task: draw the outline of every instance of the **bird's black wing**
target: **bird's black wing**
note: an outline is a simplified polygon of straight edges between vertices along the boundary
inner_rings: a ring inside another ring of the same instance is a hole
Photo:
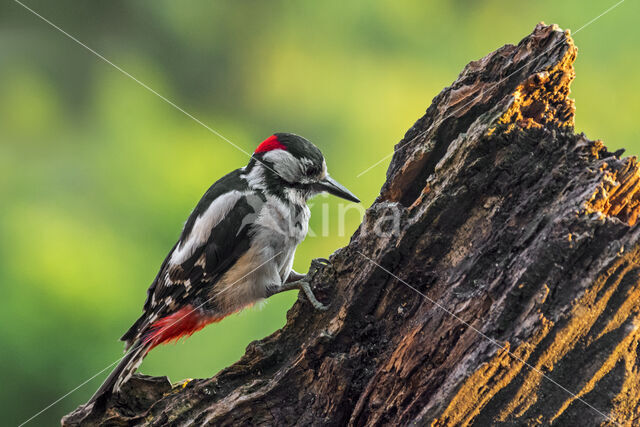
[[[250,247],[250,237],[249,232],[259,210],[260,203],[264,201],[262,194],[246,193],[248,188],[244,179],[240,177],[240,171],[235,171],[216,182],[205,194],[192,213],[186,223],[180,239],[165,259],[155,279],[148,290],[143,314],[121,338],[129,346],[138,339],[153,322],[188,304],[192,306],[207,305],[210,309],[215,302],[210,300],[210,290],[217,281]],[[210,231],[208,237],[194,245],[192,253],[179,263],[173,262],[172,257],[177,250],[189,243],[189,239],[193,239],[192,232],[197,219],[205,213],[216,200],[234,190],[244,192],[242,196],[237,198],[231,208]]]

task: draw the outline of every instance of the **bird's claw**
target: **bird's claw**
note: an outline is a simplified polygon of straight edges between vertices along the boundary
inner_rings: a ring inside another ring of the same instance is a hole
[[[316,258],[311,261],[310,267],[308,272],[305,276],[301,281],[300,288],[304,293],[309,301],[315,309],[322,311],[326,311],[329,307],[328,305],[325,305],[318,301],[311,289],[310,284],[318,271],[318,270],[331,264],[331,260],[324,258]]]
[[[332,264],[329,260],[324,258],[317,258],[312,260],[308,273],[298,280],[285,283],[278,287],[268,291],[266,297],[269,297],[278,293],[296,289],[300,290],[304,293],[308,300],[315,309],[322,311],[325,311],[330,307],[318,301],[311,289],[310,284],[312,281],[319,268]]]
[[[305,294],[308,300],[316,310],[323,311],[328,310],[329,306],[321,303],[322,302],[318,301],[310,287],[309,283],[305,281],[300,281],[300,288]]]

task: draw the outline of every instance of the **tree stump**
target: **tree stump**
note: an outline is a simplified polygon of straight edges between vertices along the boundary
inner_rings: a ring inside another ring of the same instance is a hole
[[[568,32],[541,24],[516,46],[508,45],[466,66],[453,85],[443,90],[397,146],[380,194],[349,243],[331,256],[332,264],[318,271],[313,284],[320,298],[332,304],[328,312],[316,312],[301,296],[288,313],[286,326],[264,339],[250,344],[241,360],[209,379],[198,379],[172,386],[167,379],[137,375],[103,408],[80,408],[63,419],[63,425],[387,425],[587,425],[634,424],[640,415],[639,316],[640,308],[640,233],[635,225],[640,209],[640,175],[636,160],[608,152],[602,142],[574,134],[574,102],[568,98],[577,50]]]

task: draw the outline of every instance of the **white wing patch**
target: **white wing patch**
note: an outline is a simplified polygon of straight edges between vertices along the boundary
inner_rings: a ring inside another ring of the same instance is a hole
[[[171,256],[169,263],[172,265],[181,264],[188,259],[194,253],[196,249],[205,244],[209,238],[211,231],[231,210],[242,196],[243,198],[243,193],[237,190],[233,190],[216,198],[210,205],[196,220],[189,234],[184,241],[181,242]]]

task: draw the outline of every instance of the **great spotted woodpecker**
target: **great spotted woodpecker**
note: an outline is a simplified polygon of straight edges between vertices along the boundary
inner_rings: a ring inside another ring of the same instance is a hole
[[[120,339],[126,343],[126,354],[87,404],[93,403],[119,390],[122,384],[133,374],[148,352],[158,345],[190,335],[206,326],[274,294],[293,289],[302,290],[315,309],[327,309],[315,297],[309,286],[309,275],[317,265],[315,260],[307,276],[292,271],[295,250],[307,234],[310,214],[306,201],[317,193],[326,192],[354,202],[359,202],[356,196],[328,175],[325,160],[320,150],[305,138],[289,133],[277,133],[264,140],[256,149],[247,165],[224,176],[208,189],[189,217],[178,240],[162,264],[159,272],[149,288],[142,315]]]

